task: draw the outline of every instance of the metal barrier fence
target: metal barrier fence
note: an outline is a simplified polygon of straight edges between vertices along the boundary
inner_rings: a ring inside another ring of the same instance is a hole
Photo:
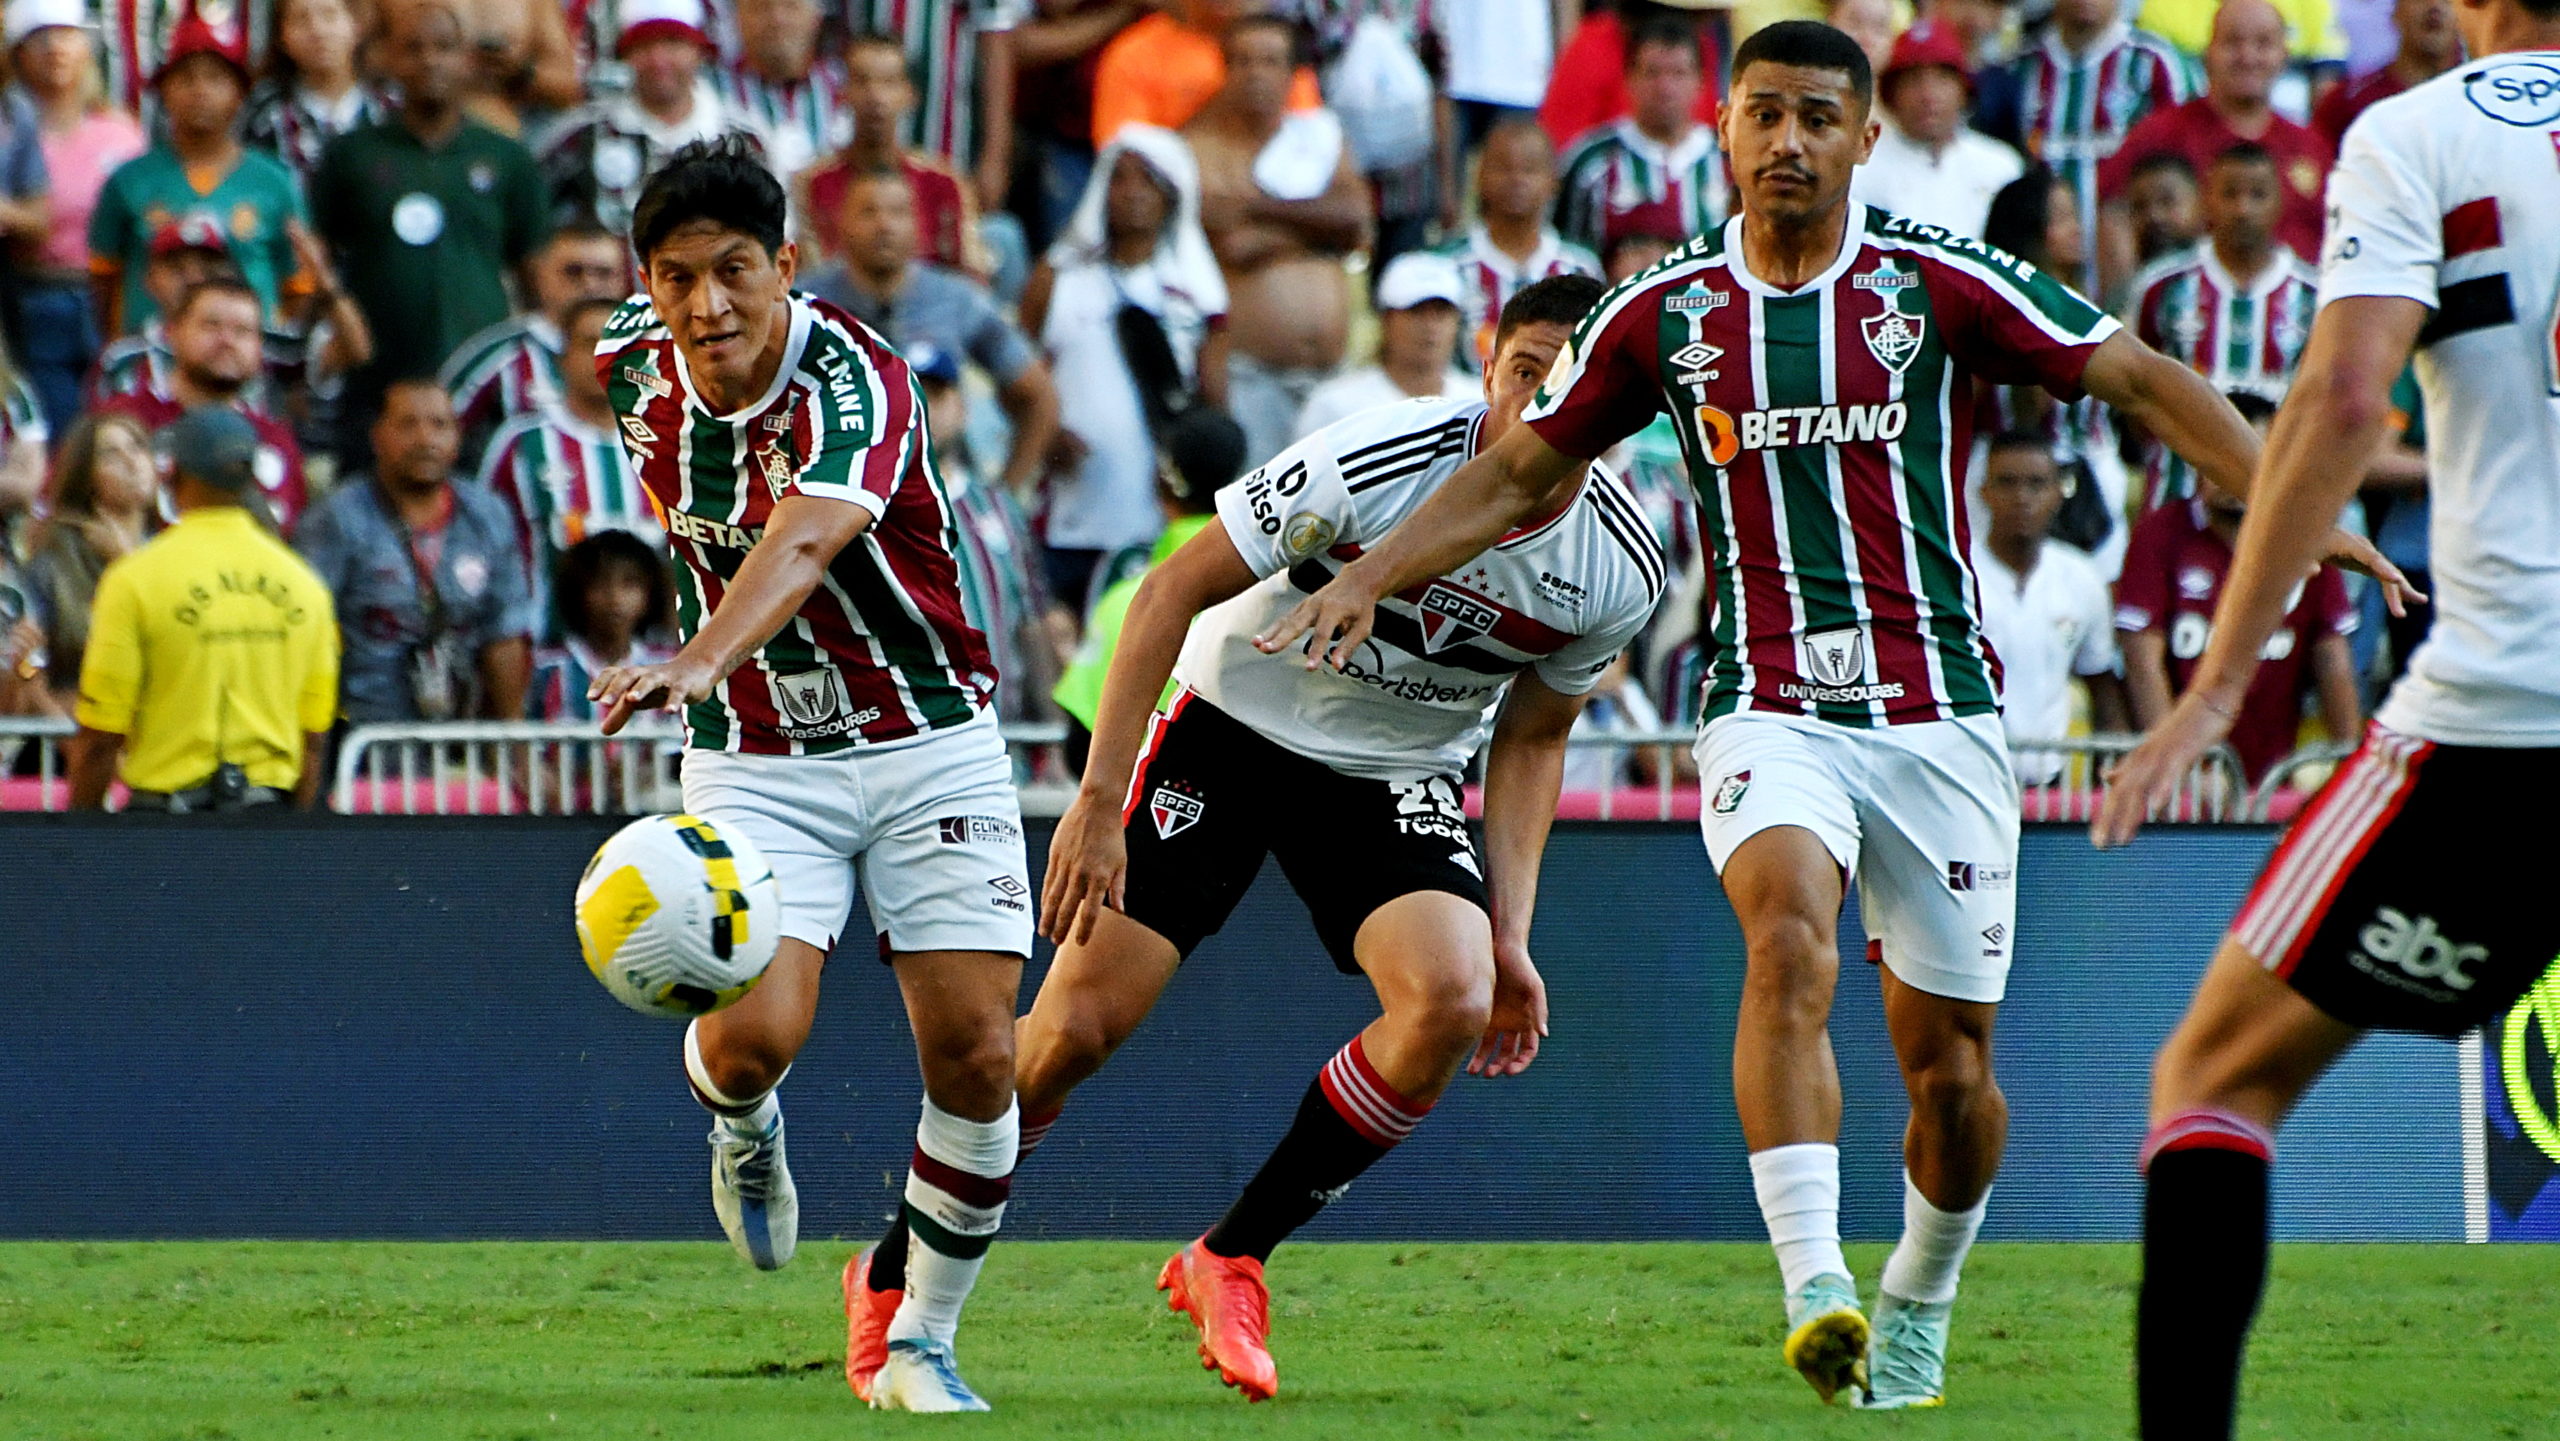
[[[587,723],[449,722],[357,726],[342,738],[328,795],[332,810],[371,815],[612,815],[674,810],[680,803],[674,768],[684,737],[675,727],[631,730],[608,740]],[[1688,730],[1573,735],[1559,817],[1567,819],[1687,821],[1696,819],[1700,802]],[[2158,821],[2204,824],[2288,819],[2347,748],[2326,744],[2307,746],[2280,763],[2252,790],[2228,747],[2213,751],[2187,776]],[[2096,813],[2109,764],[2138,744],[2139,736],[2111,735],[2016,744],[2013,749],[2020,771],[2046,780],[2023,788],[2022,813],[2028,821],[2085,822]],[[60,811],[70,808],[66,741],[75,729],[68,720],[0,717],[0,811]],[[1026,815],[1056,816],[1073,796],[1073,773],[1064,756],[1064,726],[1005,726]]]

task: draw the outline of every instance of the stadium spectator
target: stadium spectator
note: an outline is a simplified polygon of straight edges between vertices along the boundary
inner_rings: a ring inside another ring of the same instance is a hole
[[[2135,278],[2126,315],[2127,325],[2150,347],[2183,362],[2223,391],[2245,390],[2280,404],[2307,339],[2317,296],[2317,274],[2308,263],[2274,238],[2281,184],[2274,161],[2262,147],[2244,141],[2221,153],[2207,168],[2201,194],[2207,240],[2162,258]],[[2194,468],[2155,443],[2148,446],[2146,505],[2159,506],[2193,495],[2197,478]]]
[[[499,322],[465,340],[446,360],[438,378],[452,397],[463,432],[466,459],[481,454],[490,435],[509,418],[533,412],[561,396],[564,324],[571,310],[588,301],[618,301],[631,291],[631,267],[624,241],[589,221],[554,230],[528,268],[533,308]]]
[[[1560,170],[1557,228],[1565,237],[1596,252],[1605,251],[1613,234],[1649,210],[1667,209],[1682,235],[1702,234],[1723,223],[1729,181],[1712,125],[1697,116],[1698,100],[1707,90],[1696,44],[1683,23],[1656,21],[1632,30],[1625,50],[1628,114],[1576,137],[1565,151]]]
[[[2133,166],[2152,153],[2180,153],[2200,176],[2215,157],[2241,141],[2255,141],[2273,157],[2282,188],[2277,238],[2302,256],[2319,254],[2323,188],[2334,153],[2317,134],[2272,109],[2271,95],[2285,64],[2285,20],[2268,0],[2225,0],[2213,21],[2212,39],[2204,51],[2205,92],[2187,103],[2154,112],[2137,124],[2100,168],[2101,226],[2111,253],[2132,254],[2126,191]]]
[[[986,640],[996,677],[996,712],[1002,722],[1046,723],[1057,714],[1047,695],[1060,670],[1063,642],[1074,634],[1075,618],[1049,596],[1037,541],[1011,490],[987,477],[969,448],[969,406],[958,357],[928,342],[901,347],[924,395],[955,541],[953,548],[964,611]]]
[[[1539,112],[1539,122],[1560,147],[1631,114],[1635,104],[1629,86],[1633,68],[1631,48],[1638,31],[1664,26],[1680,30],[1694,50],[1698,75],[1720,74],[1720,61],[1713,36],[1680,11],[1703,7],[1683,0],[1667,5],[1641,0],[1620,0],[1613,6],[1588,6],[1556,59]],[[1703,125],[1714,124],[1717,98],[1702,84],[1690,102],[1689,119]]]
[[[1876,84],[1886,121],[1868,162],[1856,172],[1863,201],[1968,238],[1980,239],[1993,196],[2024,173],[2024,161],[2014,149],[1967,126],[1964,119],[1972,92],[1969,58],[1959,37],[1950,29],[1923,23],[1900,36]]]
[[[250,54],[257,37],[271,28],[272,0],[98,0],[91,8],[104,43],[106,81],[115,104],[156,131],[161,119],[157,80],[196,34],[243,58]]]
[[[840,258],[844,247],[839,224],[847,191],[856,177],[892,169],[906,176],[913,193],[921,258],[986,279],[993,276],[994,259],[978,236],[978,210],[968,187],[950,163],[902,143],[898,138],[917,98],[901,46],[886,36],[861,33],[848,42],[845,99],[852,121],[852,137],[837,153],[799,174],[794,219],[819,257]]]
[[[1091,173],[1095,155],[1094,86],[1101,52],[1119,32],[1154,11],[1145,0],[1047,0],[1011,31],[1017,82],[1018,135],[1031,143],[1025,164],[1014,165],[1009,205],[1026,223],[1031,250],[1041,252],[1062,232]]]
[[[2368,530],[2382,556],[2402,569],[2414,587],[2431,598],[2427,601],[2405,600],[2400,614],[2391,613],[2379,586],[2364,586],[2359,597],[2358,668],[2379,695],[2399,678],[2432,625],[2435,609],[2430,543],[2431,511],[2425,409],[2414,369],[2406,367],[2391,391],[2391,435],[2369,467],[2362,495]],[[2371,640],[2365,632],[2377,630],[2388,649],[2377,666],[2365,664]]]
[[[23,574],[20,558],[37,522],[33,510],[44,482],[41,466],[0,465],[0,715],[52,714],[57,710],[46,682],[48,659],[45,649],[44,617]]]
[[[1011,153],[1014,68],[1012,31],[1034,0],[840,0],[840,10],[851,31],[904,37],[906,69],[919,89],[918,101],[900,131],[900,143],[964,167],[981,158],[999,161],[990,186],[981,185],[979,196],[1003,194],[1001,168]]]
[[[1872,73],[1880,75],[1888,64],[1901,27],[1893,0],[1832,0],[1826,7],[1824,17],[1829,24],[1851,36],[1868,58]]]
[[[182,292],[165,325],[170,357],[163,383],[101,401],[99,410],[133,415],[154,437],[188,412],[208,405],[234,409],[246,416],[260,441],[255,459],[255,487],[277,526],[289,532],[308,500],[301,450],[289,428],[257,405],[258,385],[264,366],[258,297],[238,275],[219,274]],[[164,513],[173,513],[176,496],[164,495]]]
[[[350,722],[520,718],[524,713],[534,616],[529,581],[506,504],[482,486],[457,483],[453,473],[459,437],[449,397],[429,379],[405,378],[391,383],[372,431],[373,475],[342,484],[309,513],[296,542],[333,596],[344,631],[343,711]]]
[[[118,773],[128,787],[127,811],[218,812],[286,803],[309,808],[319,792],[322,750],[336,714],[338,639],[329,593],[310,569],[242,504],[257,491],[262,439],[244,417],[226,407],[195,408],[172,425],[167,440],[179,519],[167,531],[107,567],[95,590],[70,755],[71,805],[75,810],[100,810]]]
[[[2135,725],[2146,732],[2160,723],[2188,684],[2211,636],[2215,610],[2228,573],[2245,503],[2204,480],[2191,500],[2159,507],[2135,525],[2117,588],[2115,623],[2123,649],[2127,689]],[[2295,747],[2307,696],[2316,700],[2324,731],[2333,741],[2350,742],[2360,733],[2360,708],[2349,640],[2359,621],[2336,568],[2323,564],[2306,579],[2261,653],[2261,661],[2227,737],[2251,786]],[[2263,434],[2274,414],[2274,405],[2254,392],[2236,391],[2229,398]]]
[[[1151,542],[1161,529],[1154,497],[1158,419],[1188,408],[1191,400],[1223,408],[1228,396],[1228,292],[1200,222],[1200,183],[1192,152],[1177,136],[1152,126],[1130,125],[1106,146],[1066,231],[1035,270],[1024,299],[1024,324],[1036,334],[1062,391],[1062,412],[1078,456],[1052,471],[1046,488],[1043,535],[1052,593],[1071,608],[1083,606],[1095,566],[1110,552]]]
[[[140,327],[158,312],[141,279],[154,238],[168,220],[194,214],[208,215],[225,230],[233,262],[260,302],[262,320],[274,317],[297,260],[286,227],[306,214],[293,173],[271,154],[243,147],[235,133],[250,81],[245,53],[206,25],[192,22],[170,41],[169,56],[153,78],[164,134],[156,144],[109,175],[93,211],[88,236],[94,301],[103,334],[115,336]]]
[[[2106,583],[2084,553],[2048,539],[2065,497],[2063,475],[2043,434],[2009,430],[1989,442],[1980,490],[1990,523],[1974,539],[1971,559],[1982,593],[1984,633],[2002,660],[2002,719],[2011,747],[2011,766],[2022,786],[2049,785],[2063,773],[2064,753],[2034,748],[2033,742],[2061,740],[2074,731],[2074,681],[2085,687],[2090,728],[2103,734],[2129,728]]]
[[[49,442],[54,434],[31,387],[13,364],[5,346],[0,346],[0,469],[18,473],[7,488],[17,490],[32,481],[41,486]]]
[[[1599,258],[1586,247],[1567,241],[1546,221],[1557,187],[1554,148],[1542,129],[1524,114],[1493,123],[1474,158],[1476,218],[1464,230],[1441,245],[1438,252],[1455,262],[1464,286],[1456,363],[1473,372],[1488,361],[1501,307],[1524,285],[1558,274],[1600,275]]]
[[[2094,296],[2130,275],[2137,264],[2128,237],[2100,234],[2101,166],[2121,148],[2130,130],[2150,115],[2188,100],[2194,88],[2186,58],[2164,40],[2126,24],[2118,0],[2054,0],[2051,24],[2038,44],[2024,52],[2014,64],[2021,101],[2019,128],[2028,153],[2054,169],[2078,200],[2083,229],[2094,241],[2079,281]],[[2121,253],[2106,253],[2106,243],[2119,244]]]
[[[265,61],[265,74],[250,94],[240,131],[246,144],[277,156],[308,188],[325,147],[334,139],[389,117],[392,108],[368,85],[358,66],[359,24],[348,0],[278,0],[274,38]]]
[[[2308,120],[2317,97],[2344,77],[2347,43],[2331,0],[2272,0],[2283,27],[2286,48],[2270,99],[2278,112],[2295,121]],[[2135,22],[2191,56],[2209,53],[2213,29],[2226,0],[2143,0]]]
[[[190,215],[165,222],[150,240],[141,282],[157,313],[134,330],[109,342],[99,351],[92,371],[83,380],[89,402],[147,390],[166,391],[171,360],[164,318],[189,288],[208,279],[236,277],[228,239],[220,222],[209,215]],[[259,409],[270,409],[264,389],[258,392]]]
[[[675,609],[673,583],[663,554],[626,530],[606,529],[580,539],[563,553],[549,586],[556,597],[551,623],[560,639],[535,650],[529,692],[530,718],[555,722],[594,722],[600,714],[587,695],[592,681],[606,666],[658,664],[671,657]]]
[[[567,552],[588,537],[613,529],[632,533],[650,545],[663,545],[664,533],[630,465],[593,357],[603,329],[618,301],[587,296],[569,305],[562,327],[565,342],[557,395],[544,395],[531,408],[510,418],[492,437],[477,474],[484,487],[505,502],[513,519],[538,618],[553,615],[548,582]]]
[[[2464,47],[2454,23],[2452,0],[2394,0],[2389,11],[2398,40],[2398,49],[2388,64],[2327,91],[2314,108],[2309,126],[2335,151],[2355,118],[2371,105],[2436,76],[2461,61]]]
[[[1189,125],[1227,85],[1229,57],[1223,44],[1228,31],[1240,20],[1256,18],[1248,0],[1165,0],[1164,7],[1121,30],[1101,51],[1093,84],[1093,141],[1098,148],[1109,143],[1125,125],[1144,124],[1177,131]],[[1314,109],[1323,103],[1313,71],[1295,66],[1288,83],[1287,105],[1290,110]],[[1294,59],[1296,31],[1287,21],[1276,21],[1279,32],[1289,38]]]
[[[1351,295],[1344,257],[1367,246],[1371,237],[1371,204],[1338,121],[1327,110],[1292,111],[1288,103],[1295,31],[1269,15],[1248,15],[1230,26],[1225,40],[1226,84],[1184,132],[1199,163],[1201,222],[1224,270],[1234,348],[1229,361],[1228,408],[1247,433],[1248,463],[1257,464],[1289,445],[1305,397],[1341,362],[1348,335]]]
[[[77,691],[99,579],[109,564],[143,544],[153,523],[159,484],[149,436],[132,416],[110,412],[83,416],[65,437],[51,485],[51,512],[32,535],[23,572],[25,587],[42,621],[48,683],[64,710]]]
[[[1407,399],[1472,395],[1479,389],[1478,375],[1450,363],[1459,338],[1465,289],[1456,265],[1443,256],[1417,253],[1398,257],[1386,267],[1376,293],[1379,327],[1377,357],[1371,364],[1348,370],[1317,385],[1300,409],[1293,439],[1300,438],[1349,415]]]
[[[440,0],[401,0],[389,10],[379,49],[401,98],[393,118],[356,129],[327,147],[314,180],[316,226],[337,253],[376,339],[375,362],[349,377],[340,444],[352,462],[384,389],[393,379],[432,374],[467,337],[508,317],[507,273],[534,252],[547,228],[542,180],[524,147],[465,115],[460,105],[470,60],[456,11]]]
[[[1632,654],[1622,650],[1599,675],[1569,734],[1586,744],[1566,750],[1561,785],[1566,792],[1597,792],[1626,784],[1651,784],[1663,759],[1657,747],[1619,748],[1593,744],[1611,737],[1654,734],[1664,730],[1662,715],[1640,681],[1632,673]]]
[[[738,0],[736,11],[741,55],[721,70],[719,79],[730,107],[754,120],[770,140],[769,160],[778,175],[795,175],[819,157],[843,147],[854,135],[855,120],[844,104],[845,72],[841,59],[818,53],[821,19],[815,0]]]
[[[430,0],[455,5],[474,63],[468,77],[465,106],[477,120],[509,138],[521,137],[529,118],[577,106],[583,98],[577,47],[568,33],[566,10],[557,3],[528,3],[524,0]],[[606,0],[602,10],[619,9],[613,0]]]
[[[1579,0],[1478,0],[1462,5],[1440,3],[1433,9],[1444,59],[1443,91],[1453,108],[1459,157],[1473,154],[1498,125],[1513,120],[1535,122],[1538,108],[1545,95],[1555,54],[1557,17],[1579,6]]]
[[[1204,405],[1188,411],[1168,425],[1156,475],[1156,496],[1164,517],[1163,530],[1145,549],[1132,548],[1108,559],[1095,577],[1094,595],[1084,618],[1081,642],[1051,694],[1070,724],[1065,753],[1071,770],[1082,775],[1107,673],[1126,614],[1146,571],[1161,563],[1217,519],[1216,493],[1244,470],[1245,442],[1241,428],[1222,411]]]
[[[644,181],[665,159],[686,144],[735,132],[749,136],[763,154],[771,155],[771,141],[747,113],[731,106],[704,71],[714,57],[702,0],[622,0],[616,54],[630,72],[629,93],[596,100],[554,119],[531,142],[549,188],[555,224],[590,218],[612,232],[625,233]]]
[[[801,288],[850,312],[903,351],[920,344],[976,365],[990,376],[1011,429],[1011,447],[999,477],[1008,490],[1025,494],[1036,482],[1059,431],[1059,397],[1045,363],[984,286],[963,274],[917,259],[914,195],[902,173],[892,170],[857,176],[846,191],[839,225],[845,260],[811,274]]]
[[[2124,198],[2133,233],[2134,257],[2138,264],[2148,266],[2165,255],[2191,246],[2203,238],[2198,173],[2184,156],[2173,152],[2159,152],[2145,156],[2131,168]]]
[[[32,116],[48,191],[47,224],[22,242],[14,269],[15,302],[10,337],[50,426],[57,433],[67,427],[80,404],[80,387],[101,346],[88,276],[88,223],[108,174],[147,147],[138,124],[105,102],[97,54],[80,0],[16,0],[7,8],[6,31],[12,75],[9,107],[22,123]]]
[[[1944,30],[1955,38],[1964,57],[1971,88],[1966,120],[1974,130],[2016,148],[2022,144],[2022,94],[2011,62],[2015,55],[2006,35],[2010,18],[2007,0],[1922,0],[1915,25]]]

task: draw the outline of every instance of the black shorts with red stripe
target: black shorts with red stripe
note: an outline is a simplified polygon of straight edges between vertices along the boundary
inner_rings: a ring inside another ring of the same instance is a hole
[[[1308,908],[1319,938],[1340,971],[1358,973],[1353,942],[1366,918],[1393,899],[1421,892],[1447,892],[1490,912],[1490,902],[1455,777],[1392,781],[1352,776],[1285,749],[1185,689],[1155,721],[1123,814],[1127,849],[1126,914],[1171,941],[1184,957],[1224,924],[1270,856]]]
[[[2526,827],[2560,790],[2560,750],[2457,747],[2423,741],[2376,726],[2304,812],[2269,861],[2233,927],[2233,940],[2327,1014],[2351,1025],[2454,1037],[2507,1011],[2560,955],[2560,902],[2542,892],[2552,874],[2535,848],[2512,845],[2510,827]]]

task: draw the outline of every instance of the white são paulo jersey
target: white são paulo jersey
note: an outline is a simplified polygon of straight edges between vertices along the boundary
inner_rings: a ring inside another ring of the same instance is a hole
[[[1509,679],[1528,668],[1558,693],[1582,695],[1649,619],[1665,585],[1665,559],[1625,484],[1600,464],[1563,511],[1526,523],[1455,573],[1409,589],[1379,604],[1374,632],[1345,671],[1307,670],[1301,652],[1263,655],[1251,641],[1414,511],[1478,450],[1486,405],[1479,400],[1423,399],[1380,407],[1344,419],[1302,440],[1217,496],[1220,520],[1260,583],[1195,619],[1178,660],[1176,678],[1204,699],[1277,744],[1348,774],[1384,779],[1458,774],[1485,741]]]
[[[2560,305],[2560,52],[2518,52],[2469,63],[2365,111],[2350,129],[2330,183],[2319,302],[2324,306],[2350,296],[2403,296],[2431,307],[2416,358],[2429,446],[2433,627],[2376,718],[2395,731],[2452,745],[2560,747]]]

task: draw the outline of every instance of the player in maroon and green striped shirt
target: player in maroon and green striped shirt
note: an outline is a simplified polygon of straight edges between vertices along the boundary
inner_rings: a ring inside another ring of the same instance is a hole
[[[891,346],[857,321],[791,291],[798,255],[785,238],[786,196],[750,142],[732,137],[682,148],[643,187],[631,230],[647,288],[607,321],[595,358],[631,466],[663,517],[676,564],[679,652],[666,662],[605,667],[589,687],[611,735],[642,708],[684,711],[691,735],[682,775],[686,810],[749,837],[771,861],[784,904],[774,963],[747,998],[692,1023],[684,1065],[697,1099],[714,1113],[712,1200],[734,1247],[761,1269],[785,1265],[796,1246],[797,1209],[775,1090],[810,1031],[822,965],[848,923],[856,873],[916,1036],[926,1095],[907,1187],[898,1305],[870,1402],[884,1410],[987,1410],[958,1375],[951,1350],[959,1314],[1001,1220],[1018,1144],[1013,1058],[1015,999],[1032,932],[1021,828],[1007,755],[988,705],[994,681],[983,638],[964,618],[953,555],[953,524],[913,374]]]
[[[2134,418],[2217,480],[2245,486],[2258,449],[2252,431],[2200,377],[2146,348],[2065,284],[2002,252],[1848,203],[1850,179],[1878,136],[1867,58],[1851,38],[1818,22],[1780,22],[1743,42],[1721,126],[1743,213],[1617,287],[1583,325],[1519,427],[1454,476],[1429,504],[1263,637],[1266,651],[1311,637],[1309,664],[1343,661],[1367,638],[1377,597],[1464,562],[1520,519],[1556,478],[1667,412],[1678,422],[1715,583],[1699,755],[1705,837],[1748,944],[1734,1082],[1757,1193],[1786,1281],[1789,1329],[1783,1355],[1825,1398],[1856,1385],[1862,1406],[1940,1405],[1950,1305],[1998,1163],[2007,1122],[1988,1047],[2014,944],[2018,799],[1997,714],[2000,668],[1981,632],[1963,495],[1976,381],[2041,385],[2069,400],[2086,391]],[[1840,1089],[1824,1025],[1839,971],[1835,927],[1847,876],[1855,875],[1888,1023],[1910,1093],[1904,1238],[1885,1268],[1873,1336],[1840,1251],[1837,1226]]]

